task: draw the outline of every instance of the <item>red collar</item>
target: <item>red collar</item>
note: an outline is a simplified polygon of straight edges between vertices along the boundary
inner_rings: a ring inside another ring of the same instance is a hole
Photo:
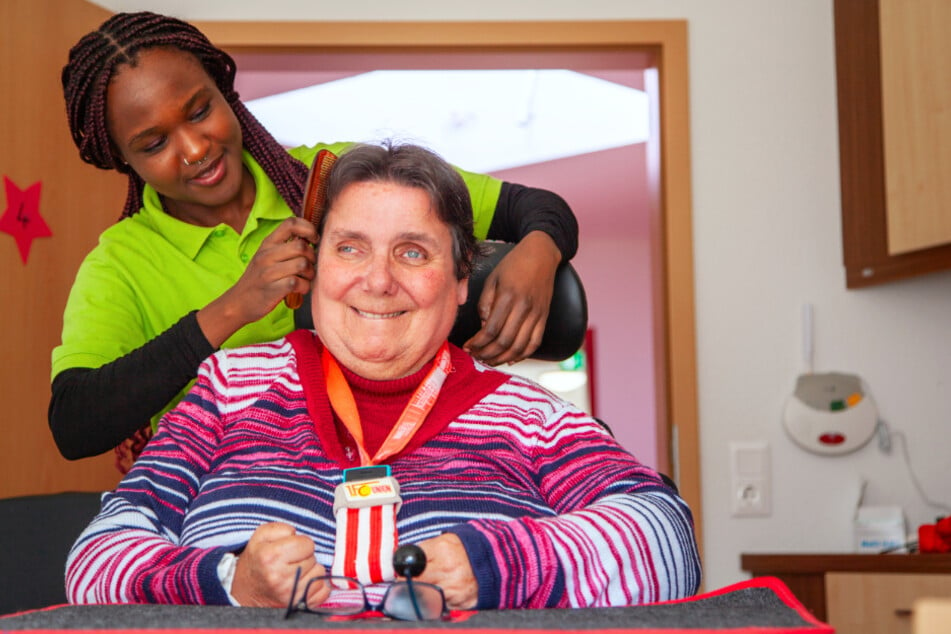
[[[342,423],[333,412],[328,396],[321,361],[322,344],[312,330],[298,330],[287,335],[287,340],[295,350],[301,385],[305,396],[308,411],[314,423],[321,447],[328,457],[346,468],[360,465],[359,456],[351,450],[352,460],[344,448],[352,442]],[[450,352],[453,370],[446,379],[438,399],[423,424],[408,444],[390,462],[417,449],[439,433],[451,422],[497,388],[508,379],[508,375],[496,370],[478,370],[469,354],[450,344]]]

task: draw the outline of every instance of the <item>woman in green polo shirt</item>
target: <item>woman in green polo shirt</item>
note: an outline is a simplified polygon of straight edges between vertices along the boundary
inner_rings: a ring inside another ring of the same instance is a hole
[[[61,75],[71,132],[83,161],[128,175],[129,192],[121,220],[101,234],[99,244],[81,264],[65,310],[62,343],[53,350],[49,424],[61,453],[72,460],[116,449],[122,471],[149,437],[150,424],[181,398],[202,360],[216,349],[277,339],[294,329],[294,314],[281,300],[291,291],[307,293],[313,276],[315,232],[310,223],[296,217],[309,167],[320,148],[342,153],[348,143],[286,150],[252,116],[234,90],[235,61],[190,24],[151,12],[116,14],[74,45]],[[489,277],[479,305],[485,326],[465,345],[473,355],[491,364],[512,362],[530,355],[542,339],[557,265],[575,255],[578,228],[570,208],[554,193],[463,171],[472,199],[477,237],[519,243]]]

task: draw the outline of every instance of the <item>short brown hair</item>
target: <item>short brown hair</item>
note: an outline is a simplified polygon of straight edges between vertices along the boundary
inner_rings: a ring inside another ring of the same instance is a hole
[[[471,276],[473,261],[478,249],[473,230],[473,213],[469,191],[461,175],[448,163],[435,152],[414,144],[398,144],[388,140],[381,145],[359,144],[347,150],[334,164],[328,177],[325,209],[330,210],[342,191],[351,184],[365,182],[390,182],[423,190],[427,193],[437,215],[449,227],[453,240],[453,256],[457,280]],[[321,232],[326,218],[326,212],[321,219]]]

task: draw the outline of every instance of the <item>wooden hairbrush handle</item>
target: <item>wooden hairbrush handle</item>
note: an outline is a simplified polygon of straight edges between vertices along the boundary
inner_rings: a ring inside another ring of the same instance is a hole
[[[321,150],[317,155],[311,167],[305,187],[304,197],[301,209],[301,216],[313,224],[315,228],[319,227],[326,199],[327,183],[327,177],[332,166],[338,157],[328,150]],[[285,304],[293,310],[303,305],[303,294],[296,292],[291,292],[284,299]]]

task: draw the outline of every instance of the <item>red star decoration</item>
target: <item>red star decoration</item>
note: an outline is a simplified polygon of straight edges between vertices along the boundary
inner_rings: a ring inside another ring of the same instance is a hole
[[[0,231],[7,233],[15,238],[23,263],[26,264],[33,239],[52,236],[52,232],[40,214],[39,205],[41,182],[36,182],[23,191],[8,178],[4,175],[4,181],[7,203],[7,207],[3,215],[0,219]]]

